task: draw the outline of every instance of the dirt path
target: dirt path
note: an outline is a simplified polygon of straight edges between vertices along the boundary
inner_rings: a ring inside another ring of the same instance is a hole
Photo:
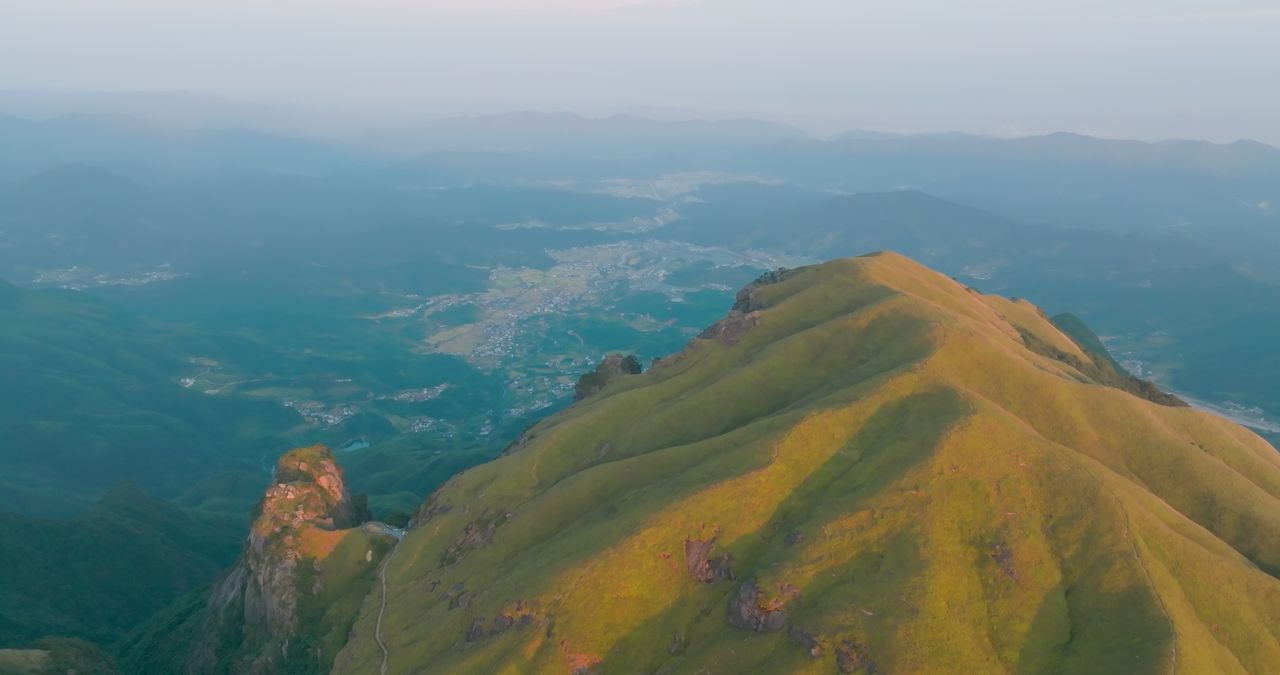
[[[381,603],[375,626],[375,640],[382,652],[382,659],[380,669],[381,675],[386,675],[389,656],[389,650],[382,638],[382,624],[387,602],[387,593],[386,570],[389,563],[398,549],[399,542],[398,540],[380,566],[379,577],[381,584]]]
[[[375,640],[382,652],[382,659],[380,669],[381,675],[386,675],[389,657],[389,650],[382,638],[382,625],[387,603],[387,589],[386,572],[388,566],[398,549],[400,543],[407,534],[406,530],[389,526],[378,522],[370,522],[362,525],[361,529],[370,534],[376,535],[380,534],[392,537],[397,541],[380,564],[378,574],[381,587],[381,602],[375,625]]]

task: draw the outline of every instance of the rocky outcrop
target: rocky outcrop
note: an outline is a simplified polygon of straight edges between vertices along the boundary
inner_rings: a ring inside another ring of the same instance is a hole
[[[684,548],[687,569],[692,578],[703,583],[710,583],[722,580],[731,580],[735,578],[731,568],[733,557],[729,554],[712,557],[716,539],[712,538],[707,540],[685,539]]]
[[[713,324],[698,335],[699,339],[710,340],[716,340],[726,344],[736,344],[753,328],[759,325],[759,312],[755,311],[744,313],[735,309],[725,318]]]
[[[1018,575],[1014,560],[1013,552],[1004,541],[996,541],[991,545],[989,554],[991,558],[1005,575],[1014,581],[1018,581]]]
[[[515,514],[507,513],[494,514],[486,511],[478,518],[468,523],[454,539],[442,556],[441,566],[453,565],[464,559],[468,553],[491,543],[499,527],[508,521]]]
[[[841,673],[850,674],[861,672],[870,675],[876,673],[876,665],[869,657],[867,647],[860,643],[848,640],[843,640],[836,650],[836,656],[837,668]]]
[[[354,525],[352,504],[340,471],[327,447],[315,446],[291,451],[279,460],[276,470],[276,482],[267,491],[251,530],[242,563],[246,569],[244,617],[246,624],[266,627],[270,635],[281,637],[291,634],[296,625],[296,598],[295,568],[302,555],[302,531],[309,526],[333,531]]]
[[[593,395],[601,390],[609,383],[620,377],[641,374],[642,367],[638,359],[633,355],[615,354],[608,354],[597,366],[595,370],[582,376],[575,386],[575,401],[580,401]]]
[[[731,311],[746,314],[763,309],[764,305],[759,298],[759,292],[762,287],[782,282],[799,270],[784,268],[779,268],[764,273],[750,284],[739,290],[735,297],[735,302]]]
[[[765,309],[765,305],[760,296],[760,291],[763,287],[780,282],[792,275],[793,271],[781,267],[778,270],[767,272],[739,291],[735,297],[735,302],[727,316],[708,327],[697,336],[702,340],[716,340],[726,344],[736,344],[752,329],[759,325],[761,310]]]
[[[823,645],[816,635],[797,627],[793,627],[788,631],[789,638],[792,643],[802,647],[808,651],[810,658],[817,659],[822,657],[825,651]]]
[[[289,642],[298,629],[299,593],[314,589],[302,588],[303,565],[312,554],[304,540],[309,531],[333,532],[356,525],[353,502],[331,451],[321,445],[293,450],[280,458],[275,468],[275,478],[258,507],[243,554],[229,573],[215,586],[210,597],[208,627],[199,643],[193,646],[191,672],[210,672],[228,659],[222,641],[227,634],[241,634],[237,672],[272,672],[274,663],[288,656]]]
[[[533,625],[537,622],[537,618],[523,601],[517,601],[508,611],[500,611],[493,617],[490,630],[485,630],[485,621],[481,618],[477,618],[473,621],[466,634],[465,641],[474,642],[487,637],[500,635],[510,630],[517,629],[523,629]]]
[[[755,580],[748,580],[739,588],[739,592],[728,604],[727,620],[734,627],[755,632],[768,632],[780,630],[786,626],[787,614],[781,608],[779,603],[762,603],[761,594]]]

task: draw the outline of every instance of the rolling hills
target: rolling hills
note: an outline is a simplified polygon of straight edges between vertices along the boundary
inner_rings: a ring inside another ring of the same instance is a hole
[[[1261,437],[1123,376],[1101,355],[1074,341],[1031,304],[979,293],[895,254],[880,254],[767,275],[740,293],[733,311],[681,351],[640,374],[615,377],[600,391],[529,429],[500,459],[462,473],[432,495],[387,566],[387,591],[371,593],[333,670],[340,673],[378,672],[385,653],[387,672],[845,672],[990,672],[1193,673],[1268,672],[1280,667],[1280,459]]]
[[[833,139],[826,141],[791,141],[745,151],[733,165],[740,171],[756,171],[797,182],[859,192],[911,188],[1003,213],[1023,221],[1124,232],[1174,230],[1199,233],[1266,227],[1277,215],[1266,205],[1277,195],[1275,178],[1280,170],[1280,149],[1248,140],[1223,145],[1199,141],[1146,142],[1104,139],[1069,132],[1008,139],[962,134],[930,134]]]
[[[493,115],[443,118],[369,134],[364,140],[369,146],[393,153],[417,153],[447,151],[471,151],[502,152],[596,159],[715,156],[784,140],[801,140],[809,137],[806,132],[788,125],[746,118],[741,119],[664,121],[622,114],[605,117],[589,117],[572,113],[524,111]]]
[[[281,436],[298,424],[296,414],[269,403],[214,397],[180,387],[179,376],[192,368],[187,349],[199,350],[204,341],[139,317],[100,299],[72,291],[19,289],[0,280],[0,365],[5,375],[5,386],[0,389],[0,426],[6,430],[6,443],[0,451],[0,510],[32,514],[76,514],[120,480],[132,480],[159,497],[170,498],[225,470],[251,479],[250,495],[236,505],[237,512],[251,502],[265,480],[259,458],[279,445]]]
[[[0,160],[0,179],[20,176],[71,162],[86,162],[107,165],[133,175],[170,180],[176,177],[231,176],[254,173],[322,175],[356,169],[368,165],[368,156],[332,143],[245,129],[183,128],[127,115],[71,113],[40,120],[26,119],[0,113],[0,143],[8,150]]]
[[[6,544],[0,548],[0,647],[20,646],[50,635],[73,636],[108,645],[175,599],[213,581],[235,556],[240,527],[239,520],[213,518],[187,512],[148,495],[135,485],[123,482],[112,489],[88,510],[70,518],[47,518],[0,512],[0,537]]]

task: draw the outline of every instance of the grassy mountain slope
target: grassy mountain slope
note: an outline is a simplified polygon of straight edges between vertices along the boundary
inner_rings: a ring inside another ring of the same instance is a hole
[[[1206,246],[1155,233],[1127,235],[1029,225],[913,191],[831,197],[786,186],[726,185],[699,190],[697,204],[687,210],[688,218],[664,228],[664,234],[711,245],[717,238],[734,246],[784,250],[823,260],[873,250],[899,250],[942,272],[956,276],[992,293],[1035,298],[1042,306],[1069,309],[1112,340],[1111,349],[1149,377],[1208,402],[1259,408],[1264,418],[1280,416],[1280,398],[1273,384],[1278,359],[1273,346],[1280,338],[1280,289],[1223,264]]]
[[[1121,370],[1122,366],[1114,359],[1099,336],[1080,318],[1070,313],[1063,313],[1050,318],[1053,324],[1089,353],[1104,360],[1117,370]]]
[[[388,672],[1124,672],[1266,672],[1280,665],[1280,457],[1254,433],[1182,406],[1162,405],[1095,381],[1097,362],[1029,303],[981,295],[899,256],[883,253],[778,275],[741,293],[734,312],[681,352],[536,425],[504,457],[454,478],[432,497],[388,566],[388,591],[380,636],[389,649]],[[383,655],[374,637],[382,599],[375,589],[335,665],[336,672],[377,672]]]

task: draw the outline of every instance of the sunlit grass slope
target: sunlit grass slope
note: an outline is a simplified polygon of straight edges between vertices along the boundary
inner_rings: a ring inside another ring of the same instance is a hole
[[[389,650],[388,672],[567,673],[857,673],[1209,673],[1280,672],[1280,457],[1263,439],[1226,421],[1174,404],[1162,405],[1095,381],[1089,354],[1029,303],[984,296],[895,254],[878,254],[775,275],[741,293],[735,311],[681,352],[640,375],[617,378],[605,390],[535,426],[501,458],[458,475],[432,497],[390,564],[382,637]],[[337,672],[377,672],[383,655],[373,636],[382,596],[375,588],[334,666]]]

